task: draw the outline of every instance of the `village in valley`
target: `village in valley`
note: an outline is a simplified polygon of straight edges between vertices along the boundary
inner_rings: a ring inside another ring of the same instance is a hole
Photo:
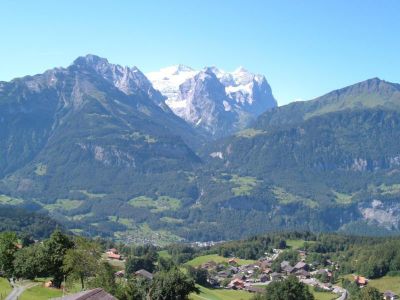
[[[195,268],[207,271],[207,282],[209,288],[227,290],[246,291],[250,293],[263,293],[266,286],[275,281],[283,280],[290,276],[295,276],[301,282],[307,285],[315,291],[332,295],[332,299],[343,300],[348,299],[349,295],[348,291],[344,289],[335,277],[335,273],[339,268],[338,264],[328,259],[325,267],[321,268],[319,263],[306,263],[308,251],[297,249],[299,260],[293,264],[286,260],[279,261],[280,254],[285,251],[281,249],[273,249],[273,253],[265,253],[265,256],[248,264],[248,261],[233,257],[221,260],[221,256],[207,255],[203,258],[210,257],[210,260],[200,264],[195,264]],[[117,249],[113,248],[106,251],[106,257],[111,263],[116,261],[122,263],[124,262],[123,256],[119,253]],[[348,277],[361,288],[368,285],[368,279],[359,275],[354,274]],[[135,272],[134,276],[139,276],[149,280],[153,280],[153,274],[146,270],[142,269]],[[399,296],[390,290],[383,292],[383,300],[392,300],[399,299]],[[125,270],[121,269],[115,273],[116,278],[125,278]],[[218,259],[212,259],[213,256]]]

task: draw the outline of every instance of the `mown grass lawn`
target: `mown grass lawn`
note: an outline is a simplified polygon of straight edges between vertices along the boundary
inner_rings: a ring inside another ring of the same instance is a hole
[[[44,287],[40,285],[39,286],[35,286],[26,290],[19,298],[18,300],[45,300],[62,296],[62,290]]]
[[[194,294],[196,293],[191,294],[189,299],[192,300],[249,300],[254,295],[250,293],[245,291],[226,290],[224,289],[210,289],[200,286],[198,286],[200,290],[200,294]]]
[[[374,279],[369,281],[368,285],[372,286],[378,289],[382,292],[389,290],[399,295],[400,293],[400,277],[398,276],[393,276],[395,277],[389,276],[385,276],[383,277],[378,279]]]
[[[7,279],[3,278],[0,278],[0,300],[6,299],[4,298],[11,292],[12,288],[9,283]]]
[[[196,267],[201,265],[207,262],[213,261],[217,263],[228,262],[229,258],[227,258],[214,254],[210,255],[206,255],[197,257],[192,260],[187,262],[186,264]],[[239,265],[242,265],[251,264],[255,262],[254,260],[247,260],[235,258],[235,259]]]

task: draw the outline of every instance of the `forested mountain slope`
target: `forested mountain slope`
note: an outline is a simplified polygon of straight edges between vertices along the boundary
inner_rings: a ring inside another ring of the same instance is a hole
[[[212,138],[175,115],[165,103],[165,99],[139,69],[110,64],[107,60],[91,55],[77,59],[70,67],[53,69],[41,74],[0,83],[0,203],[47,212],[68,229],[80,234],[106,236],[125,241],[152,243],[186,240],[210,240],[233,239],[265,231],[295,229],[318,231],[342,230],[357,233],[391,234],[400,231],[400,102],[399,85],[373,79],[333,92],[314,100],[290,104],[267,111],[259,117],[253,126],[221,140],[211,142]]]

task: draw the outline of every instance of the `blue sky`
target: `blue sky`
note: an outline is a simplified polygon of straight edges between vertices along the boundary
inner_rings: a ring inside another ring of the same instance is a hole
[[[213,65],[229,71],[241,65],[252,71],[265,74],[280,105],[299,99],[307,100],[344,86],[376,76],[392,82],[400,82],[400,0],[320,0],[316,1],[296,0],[267,1],[205,0],[113,1],[91,0],[23,1],[3,0],[0,9],[0,25],[2,29],[0,53],[0,81],[38,73],[50,68],[69,65],[76,57],[90,53],[108,58],[110,62],[139,67],[144,72],[156,70],[169,65],[181,63],[197,68]]]

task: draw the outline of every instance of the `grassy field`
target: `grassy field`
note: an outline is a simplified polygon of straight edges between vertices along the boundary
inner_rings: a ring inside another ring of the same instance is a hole
[[[46,288],[40,285],[39,285],[26,290],[19,298],[19,300],[44,300],[59,297],[63,296],[62,295],[62,290],[55,289],[51,288]]]
[[[315,298],[315,300],[333,300],[339,298],[338,294],[336,294],[329,292],[317,292],[310,288],[310,292],[311,290]]]
[[[129,203],[130,204],[135,207],[143,207],[148,208],[153,212],[158,213],[156,212],[161,212],[171,210],[175,211],[179,208],[181,204],[179,200],[178,199],[167,196],[160,196],[156,199],[153,199],[149,197],[145,196],[140,196],[130,200]]]
[[[295,250],[300,249],[304,246],[305,241],[303,240],[286,240],[286,243],[289,248],[290,246],[290,248]]]
[[[158,252],[159,257],[166,258],[164,259],[172,258],[170,254],[169,254],[167,250],[161,250],[163,251],[158,251]]]
[[[1,300],[5,299],[6,295],[8,295],[11,291],[12,289],[7,279],[3,278],[0,278],[0,300]]]
[[[378,279],[370,280],[368,284],[369,285],[374,287],[378,289],[382,292],[384,292],[388,290],[390,290],[399,295],[400,293],[400,277],[398,276],[393,277],[389,276],[385,276],[383,277]]]
[[[23,203],[24,201],[23,199],[15,198],[5,195],[0,195],[0,204],[11,205],[18,205]]]
[[[214,254],[210,255],[206,255],[197,257],[190,261],[185,264],[187,264],[195,267],[203,264],[204,263],[211,261],[213,261],[217,263],[228,262],[229,258],[227,258]],[[239,265],[243,265],[250,264],[254,263],[256,261],[252,260],[236,259]]]
[[[210,289],[200,286],[198,286],[200,290],[200,294],[192,294],[189,299],[194,300],[249,300],[254,295],[250,293],[245,291],[239,291],[220,289]]]
[[[237,137],[248,138],[252,138],[259,135],[267,133],[265,131],[252,128],[247,128],[249,129],[242,130],[235,134]]]
[[[279,202],[279,203],[284,204],[297,203],[301,203],[311,208],[315,208],[318,206],[318,202],[312,199],[306,198],[296,195],[293,194],[280,187],[275,186],[272,190],[273,193]]]
[[[247,176],[245,177],[241,177],[235,174],[234,174],[230,180],[230,182],[236,185],[237,186],[232,188],[232,192],[235,196],[250,195],[251,191],[256,187],[259,181],[254,177]]]
[[[340,204],[351,204],[352,202],[353,196],[351,195],[346,194],[333,191],[334,194],[336,198],[335,201]]]
[[[60,210],[70,210],[78,208],[84,201],[80,200],[64,199],[58,199],[55,203],[51,204],[47,204],[43,207],[49,211]]]

